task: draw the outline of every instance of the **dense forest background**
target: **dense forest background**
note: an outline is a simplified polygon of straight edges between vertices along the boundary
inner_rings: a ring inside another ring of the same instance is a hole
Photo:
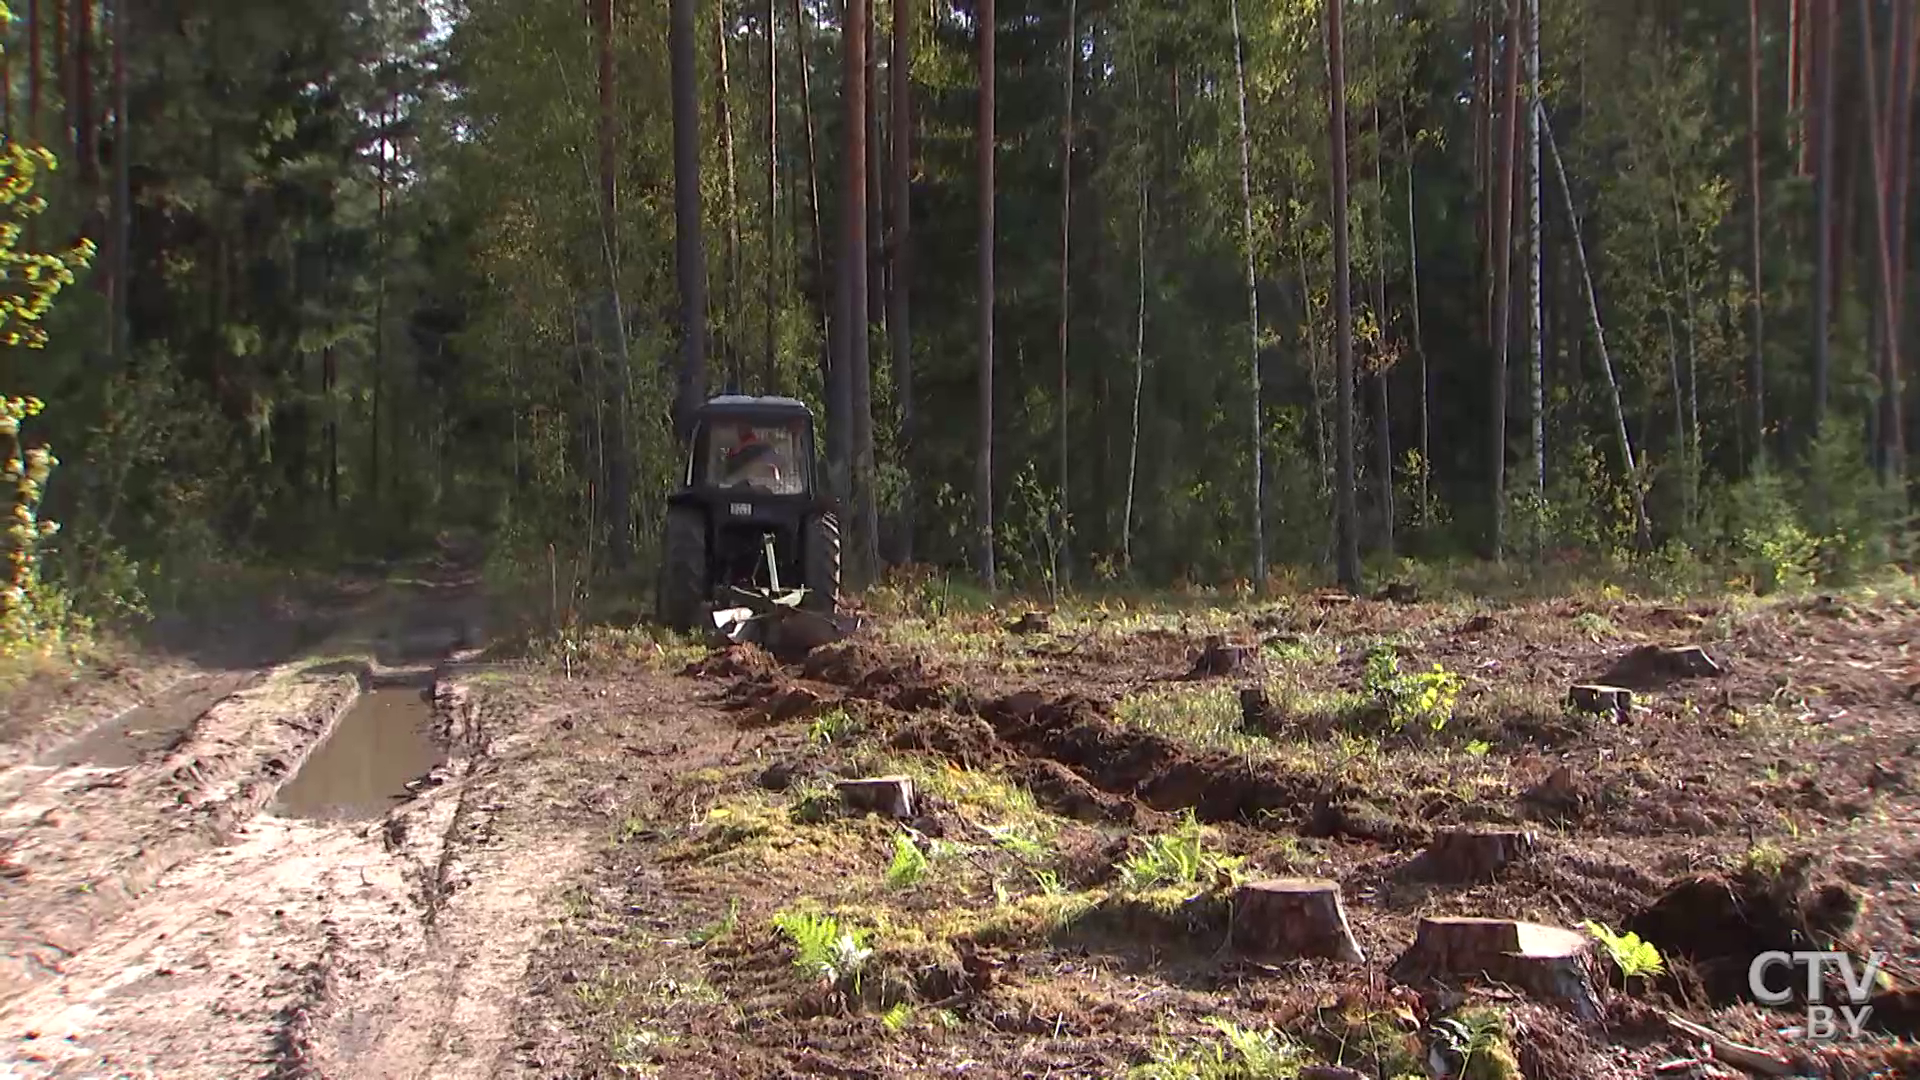
[[[395,555],[450,527],[481,530],[504,564],[544,565],[549,550],[645,581],[687,400],[724,387],[798,395],[820,412],[866,578],[884,561],[962,568],[1015,585],[1348,579],[1394,558],[1502,555],[1531,567],[1583,553],[1680,571],[1729,568],[1758,587],[1847,573],[1905,552],[1906,457],[1920,408],[1899,378],[1911,340],[1915,0],[1346,0],[692,0],[15,0],[5,22],[0,117],[10,147],[7,330],[42,329],[0,352],[0,393],[43,400],[44,412],[16,418],[13,618],[39,594],[103,613],[203,583],[222,565]],[[64,267],[78,280],[43,317],[35,302]]]

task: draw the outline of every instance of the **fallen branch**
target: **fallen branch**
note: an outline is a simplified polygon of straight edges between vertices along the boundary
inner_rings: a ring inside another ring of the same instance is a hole
[[[1662,1013],[1662,1018],[1675,1033],[1705,1043],[1710,1049],[1714,1059],[1757,1075],[1783,1077],[1795,1075],[1798,1070],[1786,1059],[1757,1048],[1734,1042],[1707,1028],[1670,1014]]]

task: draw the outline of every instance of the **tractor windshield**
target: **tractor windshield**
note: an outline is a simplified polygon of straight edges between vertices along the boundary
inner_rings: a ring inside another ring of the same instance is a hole
[[[724,421],[713,424],[709,434],[706,476],[721,488],[751,490],[767,494],[796,495],[805,493],[805,477],[801,461],[802,443],[799,423]]]

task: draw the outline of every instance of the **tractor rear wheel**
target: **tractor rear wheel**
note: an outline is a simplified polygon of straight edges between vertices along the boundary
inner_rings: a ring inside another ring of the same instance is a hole
[[[802,547],[804,585],[807,590],[801,605],[807,610],[829,614],[835,611],[841,580],[842,543],[837,516],[828,511],[806,518]]]
[[[705,520],[699,510],[688,507],[670,507],[667,513],[657,597],[658,618],[666,626],[685,633],[696,629],[707,598],[708,556]]]

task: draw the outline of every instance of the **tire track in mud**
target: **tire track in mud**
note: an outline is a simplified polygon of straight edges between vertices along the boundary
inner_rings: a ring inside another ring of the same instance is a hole
[[[175,748],[123,769],[71,768],[0,774],[0,892],[0,1075],[30,1077],[121,1075],[214,1080],[237,1076],[490,1076],[513,1026],[521,981],[550,897],[575,868],[591,837],[549,827],[536,774],[564,788],[566,763],[553,760],[543,734],[557,710],[496,715],[450,657],[428,667],[382,668],[471,641],[472,597],[442,592],[410,603],[404,596],[358,628],[373,658],[304,669],[289,664],[201,713]],[[407,679],[411,671],[433,680],[433,723],[447,757],[401,803],[374,820],[295,821],[266,810],[279,791],[329,739],[364,689]],[[343,635],[331,654],[362,648]]]
[[[79,954],[115,917],[139,901],[168,870],[225,844],[268,803],[282,782],[326,737],[359,694],[359,680],[343,675],[315,677],[287,673],[224,699],[202,714],[177,749],[124,769],[27,767],[17,795],[0,810],[0,847],[9,868],[0,891],[0,1004],[37,982],[62,975],[65,960]]]
[[[551,744],[559,711],[547,708],[512,717],[495,717],[460,683],[444,681],[436,685],[436,702],[466,751],[452,765],[447,783],[429,797],[391,814],[376,830],[383,844],[416,869],[408,920],[403,924],[342,925],[308,981],[309,997],[286,1011],[277,1049],[279,1076],[494,1077],[505,1069],[528,964],[563,886],[577,873],[600,834],[569,815],[550,813],[553,795],[567,789],[571,768]]]

